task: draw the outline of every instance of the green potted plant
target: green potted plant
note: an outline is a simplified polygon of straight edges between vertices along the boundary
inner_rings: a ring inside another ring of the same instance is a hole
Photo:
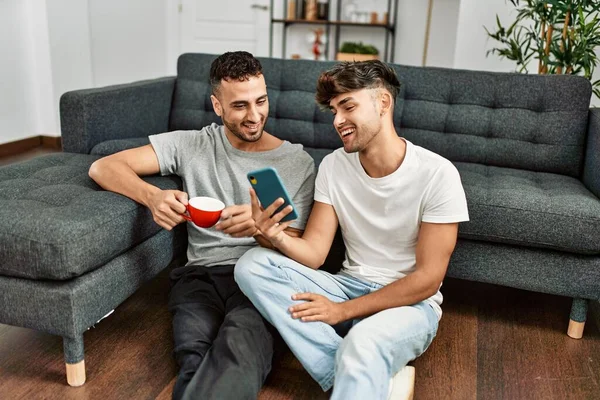
[[[493,54],[516,62],[518,72],[529,73],[528,66],[533,59],[537,59],[537,73],[542,74],[565,74],[582,75],[591,81],[598,59],[596,51],[600,46],[600,1],[594,0],[509,0],[517,9],[517,17],[510,26],[504,27],[497,16],[497,31],[491,32],[486,28],[487,35],[501,44],[488,51],[486,55]],[[594,94],[600,99],[600,79],[592,83]]]
[[[336,60],[341,61],[363,61],[367,60],[378,59],[379,52],[377,48],[371,45],[366,45],[361,42],[344,42],[336,56]]]

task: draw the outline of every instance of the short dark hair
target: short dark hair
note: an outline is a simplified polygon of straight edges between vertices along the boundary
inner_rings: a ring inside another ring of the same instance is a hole
[[[219,56],[212,62],[210,72],[210,81],[212,92],[215,95],[218,90],[222,80],[233,80],[244,81],[251,77],[262,75],[262,64],[253,55],[248,52],[242,51],[235,52],[227,52]]]
[[[331,99],[341,94],[363,89],[379,88],[383,88],[389,91],[395,101],[401,86],[395,71],[388,65],[378,60],[370,60],[359,62],[343,62],[324,72],[318,77],[316,96],[316,101],[324,108],[328,108]]]

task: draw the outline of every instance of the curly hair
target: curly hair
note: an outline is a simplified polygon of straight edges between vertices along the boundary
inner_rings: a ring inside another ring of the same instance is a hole
[[[332,98],[344,93],[362,89],[383,88],[389,91],[395,101],[400,89],[401,85],[395,72],[391,67],[378,60],[371,60],[359,62],[343,62],[324,72],[318,77],[316,94],[315,98],[318,104],[323,108],[327,109]]]
[[[262,64],[251,54],[244,51],[237,51],[235,52],[227,52],[219,56],[212,62],[210,72],[210,81],[212,93],[216,95],[222,80],[233,80],[244,81],[251,77],[262,75]]]

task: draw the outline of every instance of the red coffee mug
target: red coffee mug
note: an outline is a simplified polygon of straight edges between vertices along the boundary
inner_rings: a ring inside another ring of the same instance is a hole
[[[192,222],[199,227],[204,228],[208,228],[214,226],[219,220],[222,211],[225,207],[224,203],[216,199],[209,197],[196,197],[189,199],[187,209],[189,216],[185,214],[181,214],[183,218]]]

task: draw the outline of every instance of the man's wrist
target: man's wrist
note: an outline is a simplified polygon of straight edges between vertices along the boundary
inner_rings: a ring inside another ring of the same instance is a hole
[[[288,238],[288,236],[285,232],[284,230],[277,235],[277,239],[271,242],[274,247],[275,248],[281,251],[284,246],[285,248],[285,242]]]
[[[147,207],[149,207],[150,203],[150,199],[157,193],[161,191],[161,189],[155,186],[146,183],[146,190],[144,190],[144,193],[141,199],[142,200],[142,204],[146,206]]]
[[[349,307],[349,301],[350,300],[339,303],[341,313],[340,311],[342,321],[339,322],[344,322],[353,318],[351,311],[351,307]]]
[[[270,249],[274,249],[273,245],[272,244],[266,237],[262,235],[260,231],[258,231],[258,233],[253,236],[253,237],[258,244],[262,247]]]

